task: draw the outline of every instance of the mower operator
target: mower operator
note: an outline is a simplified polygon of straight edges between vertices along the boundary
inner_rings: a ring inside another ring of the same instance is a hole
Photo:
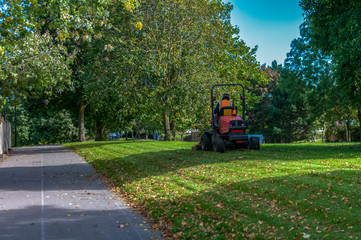
[[[231,103],[229,99],[229,95],[227,94],[223,94],[222,99],[222,101],[217,103],[217,104],[214,111],[217,121],[220,114],[220,109],[223,107],[232,107],[233,109],[233,104]]]

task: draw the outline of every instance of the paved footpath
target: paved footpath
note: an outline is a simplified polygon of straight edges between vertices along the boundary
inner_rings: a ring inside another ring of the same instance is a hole
[[[127,239],[160,239],[161,233],[151,229],[151,225],[147,220],[125,205],[125,203],[113,196],[109,189],[96,175],[94,169],[77,155],[63,146],[38,146],[34,147],[15,148],[12,154],[4,160],[0,160],[0,239],[44,240],[49,239]]]

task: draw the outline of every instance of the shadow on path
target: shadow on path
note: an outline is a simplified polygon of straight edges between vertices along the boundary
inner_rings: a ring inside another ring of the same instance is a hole
[[[161,239],[161,233],[152,229],[149,221],[128,207],[125,202],[112,195],[109,189],[97,175],[93,168],[71,150],[61,146],[39,146],[35,147],[15,148],[13,154],[0,163],[0,239]]]

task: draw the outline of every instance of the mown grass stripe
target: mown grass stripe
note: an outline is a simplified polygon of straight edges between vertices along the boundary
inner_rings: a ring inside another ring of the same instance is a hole
[[[360,238],[361,228],[359,213],[361,209],[360,191],[361,187],[360,157],[361,149],[360,145],[350,144],[298,144],[262,145],[260,151],[228,151],[224,154],[189,150],[194,143],[177,142],[128,141],[70,144],[69,145],[91,163],[117,186],[130,203],[152,218],[169,236],[176,234],[185,239],[206,239],[210,238],[229,239],[255,237],[261,239],[302,239],[305,232],[315,239],[330,238],[338,239]]]

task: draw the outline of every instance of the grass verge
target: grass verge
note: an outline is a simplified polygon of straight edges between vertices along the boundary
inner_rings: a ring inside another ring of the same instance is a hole
[[[154,220],[153,228],[162,230],[167,237],[189,239],[245,239],[361,239],[361,174],[360,170],[361,151],[360,144],[302,144],[262,145],[260,151],[237,150],[229,151],[224,154],[190,150],[194,143],[178,142],[127,141],[113,141],[109,142],[70,143],[66,145],[82,156],[101,173],[106,176],[131,204],[144,214]]]

